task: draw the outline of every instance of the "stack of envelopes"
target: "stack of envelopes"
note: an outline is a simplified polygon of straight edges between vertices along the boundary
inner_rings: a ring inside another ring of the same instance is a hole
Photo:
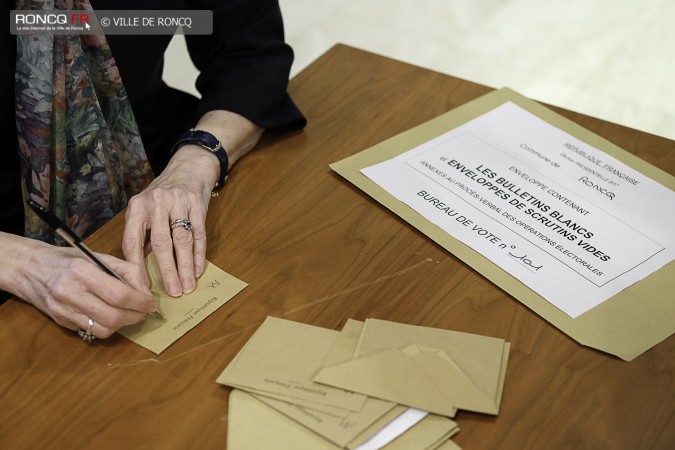
[[[447,417],[454,417],[457,408],[497,415],[499,406],[510,344],[503,340],[464,333],[370,319],[365,322],[348,320],[341,332],[275,318],[269,316],[218,378],[219,383],[236,388],[230,395],[228,440],[228,450],[269,448],[280,449],[345,449],[356,450],[437,449],[448,450],[458,448],[449,438],[459,431],[458,425]]]

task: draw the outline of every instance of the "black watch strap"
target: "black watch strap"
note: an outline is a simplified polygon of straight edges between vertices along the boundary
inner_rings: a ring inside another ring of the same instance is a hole
[[[181,147],[185,145],[196,145],[212,153],[218,158],[220,165],[220,175],[213,189],[214,191],[223,187],[227,180],[229,172],[229,160],[226,151],[217,138],[212,134],[208,132],[200,130],[191,130],[181,134],[171,150],[172,155]]]

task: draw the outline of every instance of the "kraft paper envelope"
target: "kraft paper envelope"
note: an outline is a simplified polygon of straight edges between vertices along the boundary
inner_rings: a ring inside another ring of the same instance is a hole
[[[383,447],[382,450],[409,450],[418,449],[435,450],[452,436],[458,432],[459,428],[455,422],[445,417],[430,414],[394,440]]]
[[[229,402],[227,448],[231,450],[258,450],[262,449],[289,450],[307,449],[318,450],[338,450],[342,448],[326,440],[284,415],[267,406],[252,396],[240,390],[236,389],[231,392]],[[383,450],[401,450],[405,449],[426,450],[433,450],[440,439],[457,431],[457,424],[449,419],[436,416],[428,416],[397,439],[383,448]],[[399,441],[405,437],[404,443]]]
[[[504,88],[490,93],[452,110],[414,128],[330,166],[336,172],[416,228],[555,326],[582,344],[604,351],[629,361],[675,333],[675,304],[672,300],[675,289],[675,260],[574,320],[486,258],[442,230],[392,196],[360,172],[364,168],[393,158],[473,119],[509,101],[514,103],[552,125],[601,150],[674,191],[675,178],[547,108],[508,89]]]
[[[345,409],[317,403],[296,398],[292,399],[293,404],[303,408],[307,408],[336,417],[342,418],[346,418],[352,411]],[[263,396],[270,399],[288,402],[291,399],[286,395],[281,395],[265,391],[261,391],[250,387],[245,387],[245,391],[254,395]],[[217,379],[220,380],[225,384],[227,384],[223,381],[228,379],[230,373],[235,366],[240,355],[245,354],[245,351],[248,341],[236,356],[232,360]]]
[[[389,426],[405,412],[409,410],[409,408],[399,405],[398,405],[367,428],[363,432],[350,442],[347,444],[346,448],[350,450],[356,450],[371,439],[377,434]]]
[[[347,419],[350,415],[355,412],[348,409],[341,408],[308,401],[296,398],[291,398],[286,395],[282,395],[249,388],[241,389],[257,397],[263,397],[272,401],[277,401],[293,405],[298,408],[306,409],[312,412],[317,412],[324,415],[342,420]]]
[[[164,290],[155,256],[152,252],[147,258],[147,266],[152,282],[152,290],[156,295],[162,318],[150,317],[136,324],[122,328],[118,333],[157,354],[161,353],[173,343],[245,288],[247,284],[230,275],[211,263],[207,261],[204,273],[197,281],[197,287],[192,293],[176,298],[169,296]]]
[[[246,392],[235,389],[229,395],[227,446],[227,450],[249,450],[272,449],[278,450],[291,449],[335,450],[340,448],[305,428],[296,422],[262,403]]]
[[[288,399],[292,403],[294,399],[355,411],[361,411],[367,396],[348,392],[342,389],[321,385],[312,381],[312,376],[317,369],[339,333],[336,331],[290,321],[268,317],[249,340],[236,357],[217,379],[218,383],[242,389],[253,389],[261,393],[269,392]]]
[[[361,333],[363,329],[364,323],[353,319],[348,319],[334,343],[325,357],[321,365],[322,367],[334,365],[350,361],[354,358]]]
[[[444,352],[475,385],[480,391],[488,394],[493,400],[497,409],[501,398],[510,348],[510,344],[501,339],[473,334],[435,328],[411,325],[376,319],[368,319],[363,328],[355,354],[357,358],[363,357],[388,348],[401,348],[412,345],[437,348]]]
[[[350,411],[344,416],[318,411],[310,404],[299,405],[295,399],[291,402],[280,398],[274,399],[268,398],[264,392],[256,395],[257,399],[315,432],[330,441],[340,446],[345,446],[356,439],[360,435],[366,434],[367,429],[384,417],[389,417],[389,413],[393,411],[394,417],[384,422],[389,423],[394,418],[404,412],[406,408],[393,403],[373,398],[367,398],[361,411]],[[334,342],[324,360],[339,362],[351,360],[362,328],[362,323],[350,319]],[[385,425],[381,426],[371,432],[373,434]]]
[[[389,412],[395,410],[395,415],[389,422],[402,413],[406,408],[385,401],[369,398],[364,405],[363,410],[359,412],[351,412],[345,419],[321,413],[311,409],[300,407],[294,404],[271,399],[264,396],[254,395],[258,400],[279,412],[340,447],[345,447],[351,442],[358,438],[375,423],[379,423],[379,419],[385,417],[389,418]]]
[[[361,393],[454,418],[457,408],[491,414],[498,413],[510,345],[499,339],[451,331],[369,319],[363,328],[353,360],[322,368],[315,377],[315,381]]]

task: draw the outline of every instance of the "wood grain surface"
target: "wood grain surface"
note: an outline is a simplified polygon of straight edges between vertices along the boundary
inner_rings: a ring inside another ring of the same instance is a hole
[[[496,417],[460,411],[456,419],[462,429],[454,440],[465,449],[675,449],[675,338],[671,338],[629,363],[578,344],[331,171],[327,165],[362,150],[488,92],[489,88],[338,44],[291,81],[290,92],[310,122],[303,132],[267,134],[258,148],[234,167],[228,184],[210,206],[208,219],[209,261],[251,285],[159,356],[117,335],[87,346],[75,333],[62,329],[27,304],[12,299],[0,307],[0,448],[88,448],[209,449],[226,447],[229,389],[214,382],[216,378],[268,314],[337,330],[349,319],[375,318],[481,334],[506,339],[512,343],[500,413]],[[556,111],[671,174],[675,173],[675,142],[554,107]],[[97,250],[121,256],[122,216],[118,216],[87,241]]]

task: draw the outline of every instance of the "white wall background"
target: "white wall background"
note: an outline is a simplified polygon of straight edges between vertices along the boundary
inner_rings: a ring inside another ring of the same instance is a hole
[[[675,140],[675,0],[279,0],[285,22],[287,40],[297,54],[291,75],[296,74],[333,45],[339,42],[493,87],[508,86],[531,98]],[[180,55],[186,51],[181,37],[172,41],[164,77],[169,84],[194,92],[195,71]]]

